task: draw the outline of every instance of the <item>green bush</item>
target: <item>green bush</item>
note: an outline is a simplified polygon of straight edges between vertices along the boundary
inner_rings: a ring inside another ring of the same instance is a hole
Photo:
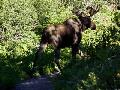
[[[0,13],[1,17],[0,22],[0,59],[1,59],[0,61],[2,65],[0,65],[1,70],[0,77],[0,82],[4,82],[4,84],[13,84],[10,82],[14,82],[14,83],[19,79],[24,77],[21,77],[22,72],[21,67],[22,64],[26,64],[22,66],[25,70],[28,66],[29,68],[30,60],[31,62],[32,58],[26,58],[29,59],[27,63],[25,63],[25,57],[27,57],[33,54],[33,50],[34,50],[39,39],[39,36],[35,34],[36,33],[32,30],[37,26],[38,22],[38,16],[36,12],[36,10],[32,4],[30,0],[25,0],[27,1],[21,0],[3,0],[2,3],[2,9]]]
[[[87,4],[98,4],[101,6],[100,10],[97,14],[92,17],[93,21],[97,24],[97,30],[93,31],[87,29],[83,34],[83,38],[80,45],[81,50],[87,54],[87,58],[82,58],[84,59],[78,57],[77,63],[72,62],[70,65],[71,50],[68,48],[61,50],[61,60],[62,58],[61,65],[63,69],[62,74],[60,78],[56,79],[55,83],[57,90],[66,90],[93,89],[109,88],[109,84],[114,88],[119,86],[120,80],[119,76],[120,72],[119,64],[120,42],[120,34],[119,36],[120,30],[120,11],[112,11],[110,7],[109,3],[103,0],[88,0],[88,2],[85,0],[47,0],[1,0],[0,3],[0,71],[0,87],[5,86],[5,87],[13,85],[17,83],[21,80],[23,80],[30,77],[35,53],[38,46],[42,29],[50,24],[57,24],[61,23],[67,19],[74,16],[71,11],[74,7],[78,7],[82,10],[84,10]],[[41,61],[39,61],[40,65],[38,66],[43,66],[45,74],[48,74],[52,72],[54,66],[52,62],[53,62],[53,50],[50,45],[45,52],[44,56]]]
[[[67,18],[72,17],[72,14],[70,10],[73,8],[69,6],[70,7],[65,7],[61,2],[60,0],[35,0],[34,3],[34,5],[37,11],[38,17],[38,18],[40,25],[43,25],[41,27],[47,26],[49,24],[55,24],[60,23],[66,20]]]

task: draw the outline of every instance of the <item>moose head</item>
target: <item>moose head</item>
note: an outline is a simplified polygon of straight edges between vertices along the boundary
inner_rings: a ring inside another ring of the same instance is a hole
[[[101,8],[97,5],[98,6],[88,6],[86,7],[86,11],[84,12],[79,12],[81,11],[77,8],[73,9],[73,11],[72,11],[78,18],[81,22],[82,24],[85,28],[86,29],[91,28],[91,30],[95,30],[96,29],[96,25],[95,24],[91,19],[91,17],[97,13],[100,9]]]

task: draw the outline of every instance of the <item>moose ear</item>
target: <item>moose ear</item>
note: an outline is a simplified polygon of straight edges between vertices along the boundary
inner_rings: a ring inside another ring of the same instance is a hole
[[[94,6],[87,6],[86,11],[87,9],[87,14],[88,12],[90,16],[92,16],[98,12],[99,12],[100,8],[100,6],[98,5]]]
[[[78,17],[85,17],[87,15],[83,12],[77,11],[72,14],[74,14]]]
[[[79,16],[81,14],[79,9],[80,8],[76,7],[74,9],[73,7],[72,13],[76,15],[77,16]]]

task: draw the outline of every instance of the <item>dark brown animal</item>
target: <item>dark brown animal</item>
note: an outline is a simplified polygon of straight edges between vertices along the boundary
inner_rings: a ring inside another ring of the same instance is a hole
[[[38,49],[36,55],[36,59],[34,60],[40,59],[41,57],[41,53],[44,51],[48,44],[49,44],[53,45],[54,49],[54,58],[55,62],[60,70],[61,70],[59,62],[60,62],[60,50],[61,48],[70,47],[72,48],[72,57],[75,58],[76,58],[76,55],[79,49],[79,44],[82,38],[82,33],[85,29],[92,28],[90,29],[94,30],[96,29],[96,25],[91,21],[91,17],[89,16],[82,16],[83,12],[81,13],[77,12],[76,14],[78,17],[78,19],[74,18],[66,20],[63,24],[54,25],[50,25],[43,30],[41,40],[40,45]]]

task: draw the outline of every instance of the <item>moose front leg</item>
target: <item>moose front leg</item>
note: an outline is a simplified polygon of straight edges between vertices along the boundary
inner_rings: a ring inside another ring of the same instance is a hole
[[[76,54],[78,53],[79,49],[79,44],[74,44],[72,47],[72,59],[76,59]]]
[[[54,68],[58,71],[56,72],[59,72],[61,71],[60,60],[60,49],[55,49],[54,52],[54,59],[56,64],[58,68]]]

